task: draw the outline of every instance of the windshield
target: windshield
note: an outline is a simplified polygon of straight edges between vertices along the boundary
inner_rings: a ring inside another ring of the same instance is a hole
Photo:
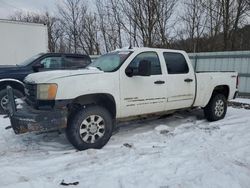
[[[42,56],[44,54],[37,54],[37,55],[30,57],[32,58],[27,59],[21,63],[17,64],[19,66],[24,66],[28,65],[38,58]]]
[[[110,72],[114,71],[128,58],[131,53],[131,51],[116,51],[118,52],[114,52],[103,55],[97,59],[92,63],[88,66],[91,67],[95,67],[105,72]]]

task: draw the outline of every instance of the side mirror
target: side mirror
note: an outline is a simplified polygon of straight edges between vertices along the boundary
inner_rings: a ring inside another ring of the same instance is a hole
[[[40,69],[44,68],[44,65],[40,63],[37,63],[33,65],[32,68],[34,72],[39,72],[39,68]]]
[[[132,77],[134,74],[133,68],[129,67],[128,66],[125,70],[125,73],[128,77]]]
[[[139,76],[150,76],[151,74],[151,62],[147,60],[143,60],[139,62],[138,73]]]

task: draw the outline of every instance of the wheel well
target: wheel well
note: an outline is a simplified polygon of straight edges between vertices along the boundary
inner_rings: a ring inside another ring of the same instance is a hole
[[[20,83],[13,81],[2,81],[4,82],[0,82],[0,90],[6,89],[6,88],[8,85],[12,87],[14,89],[18,90],[24,94],[24,86]]]
[[[225,85],[219,85],[221,86],[216,86],[213,91],[213,94],[211,95],[219,94],[223,94],[226,98],[227,100],[229,96],[229,86]]]
[[[75,106],[78,105],[84,106],[85,105],[99,105],[105,107],[111,114],[114,119],[116,116],[116,106],[115,101],[113,96],[109,94],[102,93],[100,94],[92,94],[80,96],[74,99],[72,104]]]

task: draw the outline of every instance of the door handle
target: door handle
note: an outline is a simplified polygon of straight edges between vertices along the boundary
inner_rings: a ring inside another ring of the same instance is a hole
[[[166,81],[159,80],[157,81],[155,81],[154,84],[164,84],[165,82]]]
[[[187,82],[193,82],[193,79],[188,78],[183,81]]]

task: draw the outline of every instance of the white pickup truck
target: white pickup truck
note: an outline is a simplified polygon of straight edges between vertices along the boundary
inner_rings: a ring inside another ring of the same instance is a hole
[[[116,121],[126,120],[152,114],[162,114],[182,109],[197,107],[202,107],[206,118],[210,121],[215,121],[224,118],[227,110],[227,100],[234,98],[237,94],[238,80],[238,76],[236,72],[207,72],[195,73],[187,54],[183,51],[165,49],[143,48],[134,48],[130,49],[122,49],[103,55],[85,69],[77,70],[64,70],[36,73],[28,75],[25,80],[25,89],[26,97],[21,109],[17,109],[10,87],[7,89],[10,101],[8,107],[12,127],[17,134],[33,131],[45,131],[66,128],[66,133],[69,140],[77,149],[81,150],[91,148],[101,148],[107,143],[111,136]]]

